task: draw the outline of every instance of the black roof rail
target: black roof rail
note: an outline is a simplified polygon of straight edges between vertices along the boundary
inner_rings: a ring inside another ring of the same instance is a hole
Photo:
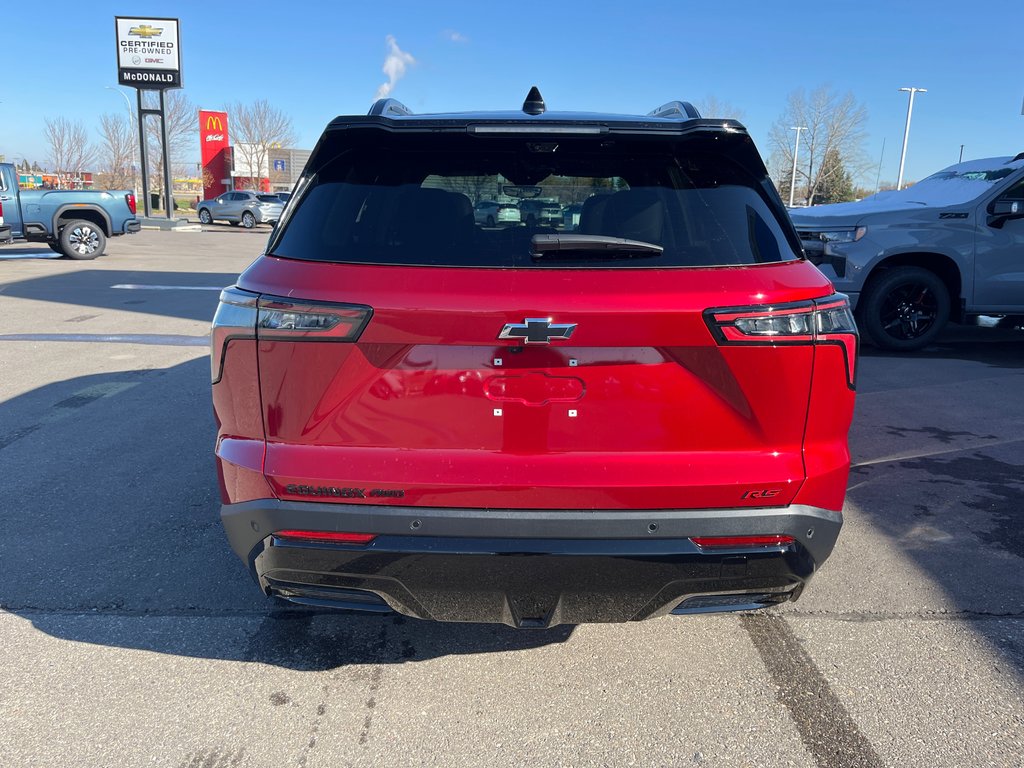
[[[413,116],[412,111],[402,103],[392,98],[383,98],[377,100],[372,106],[367,114],[370,116]]]
[[[697,109],[690,103],[685,101],[672,101],[660,106],[648,113],[648,116],[666,118],[699,119],[701,116]]]

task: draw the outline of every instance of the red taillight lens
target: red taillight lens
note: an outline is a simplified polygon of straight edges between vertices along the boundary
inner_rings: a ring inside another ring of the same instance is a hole
[[[343,532],[298,530],[282,530],[274,533],[275,537],[285,539],[309,541],[318,541],[344,544],[361,545],[368,544],[376,538],[376,534],[370,534]]]
[[[220,295],[220,301],[212,322],[211,337],[211,374],[213,383],[219,382],[223,372],[223,360],[228,342],[234,338],[254,339],[256,335],[256,327],[258,312],[257,304],[259,295],[233,287],[223,289]]]
[[[722,345],[760,345],[829,344],[839,345],[843,350],[846,364],[847,382],[851,389],[855,386],[859,337],[847,296],[835,294],[823,299],[773,306],[710,309],[705,312],[705,319],[716,340]]]
[[[271,339],[294,340],[298,338],[308,338],[327,341],[356,341],[372,315],[372,309],[364,306],[296,301],[277,297],[263,296],[258,303],[257,335],[260,340]]]
[[[129,209],[132,214],[135,215],[137,211],[135,194],[129,193],[125,195],[125,199]]]
[[[727,536],[705,537],[691,537],[691,541],[703,549],[728,548],[754,548],[763,547],[786,546],[794,543],[794,538],[787,535],[753,535],[751,536]]]
[[[372,315],[372,308],[364,306],[296,301],[272,296],[263,296],[233,287],[221,291],[220,302],[213,320],[211,335],[211,371],[213,384],[220,380],[223,370],[223,358],[229,340],[240,338],[267,340],[292,340],[305,339],[329,342],[353,342],[357,340]]]
[[[4,203],[0,202],[0,224],[1,226],[4,222],[3,211],[3,204]]]

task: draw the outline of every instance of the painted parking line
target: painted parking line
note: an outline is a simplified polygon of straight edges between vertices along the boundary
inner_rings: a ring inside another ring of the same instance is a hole
[[[220,291],[224,290],[224,286],[196,286],[174,285],[142,284],[115,284],[110,287],[114,289],[139,290],[174,290],[197,291]]]
[[[182,346],[205,347],[209,345],[209,335],[196,336],[167,334],[58,334],[32,333],[30,334],[0,334],[0,341],[27,341],[112,343],[175,346]]]

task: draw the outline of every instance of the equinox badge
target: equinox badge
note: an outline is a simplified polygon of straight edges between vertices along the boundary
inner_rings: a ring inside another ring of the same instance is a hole
[[[568,324],[553,324],[550,318],[526,318],[523,324],[509,323],[505,325],[499,335],[499,339],[524,339],[526,344],[549,344],[552,339],[569,339],[576,328],[576,323]]]

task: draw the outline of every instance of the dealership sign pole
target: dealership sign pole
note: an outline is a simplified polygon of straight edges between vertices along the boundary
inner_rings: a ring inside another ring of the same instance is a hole
[[[158,115],[161,122],[162,150],[166,217],[171,220],[174,209],[169,151],[167,136],[165,90],[182,87],[180,55],[179,20],[164,18],[138,18],[117,16],[115,20],[117,46],[118,84],[135,88],[137,93],[139,141],[141,150],[140,165],[145,216],[151,216],[145,133],[145,116]],[[143,108],[143,90],[159,91],[159,109]]]

